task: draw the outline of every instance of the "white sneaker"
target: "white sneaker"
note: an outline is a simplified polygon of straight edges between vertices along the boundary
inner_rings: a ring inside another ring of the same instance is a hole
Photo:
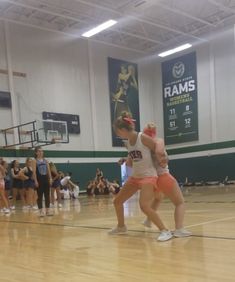
[[[10,213],[10,209],[6,208],[5,208],[4,212],[5,214],[9,214]]]
[[[15,210],[15,206],[11,206],[10,208],[11,210]]]
[[[164,230],[162,231],[161,232],[158,238],[157,239],[157,240],[162,242],[165,241],[170,240],[173,236],[171,232],[171,231]]]
[[[51,210],[47,210],[46,212],[46,216],[53,216],[54,214]]]
[[[54,204],[50,203],[50,208],[54,208]]]
[[[63,207],[61,203],[59,203],[58,206],[60,208],[62,208]]]
[[[189,231],[183,228],[179,229],[176,229],[173,233],[174,237],[180,237],[178,238],[183,237],[188,237],[192,235],[192,232]]]
[[[43,209],[39,210],[39,217],[44,217],[45,215],[44,211],[42,210]]]
[[[146,227],[151,228],[152,226],[152,225],[151,221],[147,218],[141,223]]]
[[[33,206],[33,210],[38,210],[38,208],[35,204],[35,206]]]
[[[108,232],[109,235],[117,235],[121,234],[119,235],[123,234],[126,234],[127,232],[127,228],[126,226],[120,227],[118,227],[118,226],[114,228],[109,231]]]

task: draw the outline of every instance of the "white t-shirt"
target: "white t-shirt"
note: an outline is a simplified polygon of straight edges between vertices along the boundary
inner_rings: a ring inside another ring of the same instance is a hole
[[[61,180],[60,182],[62,186],[66,186],[67,185],[69,180],[70,180],[71,177],[70,176],[66,176],[62,179]]]
[[[163,168],[164,167],[161,167],[154,153],[152,153],[152,156],[151,154],[153,161],[154,165],[157,171],[157,174],[158,176],[166,173],[169,173],[169,169],[168,165]],[[167,152],[165,151],[166,156],[167,156]]]
[[[160,166],[160,165],[156,159],[154,157],[154,164],[157,171],[158,176],[166,173],[169,173],[169,169],[168,165],[165,167],[164,168]]]
[[[128,154],[129,156],[132,160],[132,177],[140,178],[147,177],[153,177],[157,176],[156,168],[154,166],[151,154],[151,150],[142,143],[141,138],[142,132],[138,133],[137,139],[135,145],[131,146],[128,140],[127,144]]]

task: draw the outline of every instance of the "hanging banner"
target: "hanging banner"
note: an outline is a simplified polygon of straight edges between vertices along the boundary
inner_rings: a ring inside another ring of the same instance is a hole
[[[133,63],[112,58],[108,58],[108,68],[109,88],[110,98],[111,120],[111,126],[116,118],[120,116],[122,111],[126,111],[130,112],[135,120],[136,130],[139,131],[140,129],[139,106],[138,76],[137,64]],[[118,147],[123,146],[122,140],[116,136],[112,127],[112,147]]]
[[[194,52],[182,56],[162,63],[162,72],[163,94],[164,125],[164,132],[166,145],[188,142],[198,140],[198,113],[197,90],[197,80],[196,57],[196,53]]]

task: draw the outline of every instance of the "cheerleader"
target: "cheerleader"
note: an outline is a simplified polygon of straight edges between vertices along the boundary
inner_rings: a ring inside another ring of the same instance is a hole
[[[13,160],[11,164],[11,170],[12,184],[13,200],[13,204],[12,209],[15,209],[16,201],[16,199],[19,191],[21,202],[22,200],[23,208],[23,209],[27,208],[26,203],[25,194],[25,190],[23,184],[23,180],[26,179],[24,175],[24,173],[21,169],[18,160]]]
[[[172,238],[172,233],[167,229],[158,215],[151,206],[154,196],[154,192],[157,188],[157,173],[152,160],[151,153],[157,154],[156,144],[153,139],[144,134],[136,132],[134,122],[130,114],[124,111],[121,116],[116,119],[114,123],[114,130],[117,136],[123,139],[127,140],[127,144],[128,154],[132,161],[133,166],[132,175],[128,179],[121,190],[114,199],[114,205],[118,222],[116,227],[114,227],[108,234],[125,234],[127,231],[124,221],[124,209],[123,204],[134,194],[140,189],[140,193],[139,203],[141,209],[146,215],[160,230],[160,234],[157,239],[159,241],[166,241]]]
[[[184,228],[183,225],[185,210],[185,205],[183,195],[177,182],[175,178],[170,174],[168,166],[165,163],[163,164],[158,163],[160,162],[156,158],[154,163],[157,171],[158,176],[157,185],[157,189],[158,193],[156,193],[156,197],[152,203],[152,209],[157,210],[160,204],[162,198],[161,193],[168,197],[174,205],[175,207],[174,220],[175,218],[175,230],[173,233],[175,237],[185,237],[190,236],[193,234]],[[166,154],[164,142],[161,138],[156,138],[157,134],[156,133],[156,128],[154,124],[150,123],[144,128],[143,132],[154,139],[157,145],[163,147],[162,155]],[[147,217],[143,224],[147,227],[151,227],[151,221]]]

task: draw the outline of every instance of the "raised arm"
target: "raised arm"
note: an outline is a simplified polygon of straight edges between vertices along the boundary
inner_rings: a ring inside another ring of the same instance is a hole
[[[11,168],[11,175],[12,177],[17,179],[18,177],[18,175],[14,173],[14,168]]]
[[[143,144],[144,145],[150,149],[153,153],[155,153],[156,145],[156,143],[154,139],[150,137],[145,134],[141,134],[141,140]]]
[[[26,180],[30,178],[24,174],[27,172],[27,167],[23,167],[25,168],[20,169],[18,174],[18,178],[22,180]]]
[[[165,147],[164,140],[160,138],[157,138],[156,141],[155,154],[160,166],[162,167],[166,167],[168,163],[169,159],[168,158],[167,151],[166,153]]]
[[[143,144],[151,150],[155,155],[160,165],[160,166],[165,167],[168,163],[168,158],[167,154],[165,150],[165,147],[163,139],[157,138],[159,139],[155,140],[152,138],[144,134],[141,135],[141,140]]]

